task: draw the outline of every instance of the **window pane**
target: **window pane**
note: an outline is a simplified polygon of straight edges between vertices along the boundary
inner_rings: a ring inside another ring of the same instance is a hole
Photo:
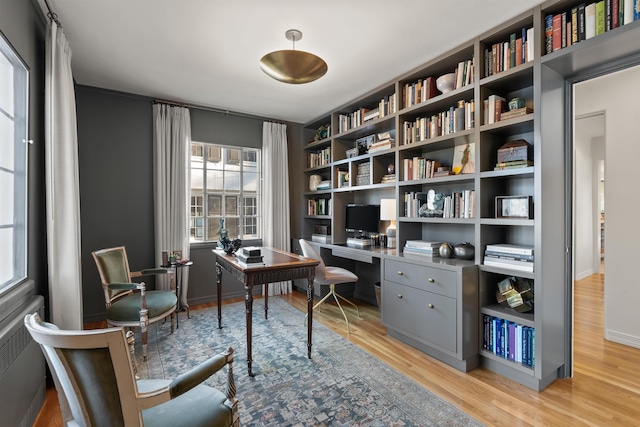
[[[0,112],[0,151],[3,153],[0,156],[0,167],[13,171],[14,169],[14,121]],[[0,95],[0,99],[4,98],[4,94]]]
[[[201,169],[194,169],[192,166],[191,173],[191,191],[193,192],[202,193],[204,189],[203,185],[204,181],[203,177],[204,171]]]
[[[224,225],[227,230],[229,239],[234,239],[239,237],[240,236],[239,227],[239,218],[235,217],[227,217],[226,216]]]
[[[241,150],[235,149],[227,149],[227,163],[225,169],[230,170],[240,170],[240,166]]]
[[[224,174],[225,179],[224,180],[224,187],[225,191],[240,192],[240,176],[241,176],[240,172],[230,171],[225,171]]]
[[[245,172],[243,175],[243,191],[248,192],[256,193],[258,190],[259,181],[258,180],[258,173],[249,173]]]
[[[222,195],[208,195],[208,207],[207,216],[218,216],[222,215]]]
[[[220,217],[207,217],[207,233],[206,240],[211,241],[217,241],[219,238],[219,230],[220,232],[219,221]]]
[[[222,148],[220,147],[207,146],[207,169],[222,169],[223,165],[222,160]]]
[[[238,209],[238,197],[236,196],[226,196],[225,199],[225,215],[237,215],[239,214]]]
[[[208,171],[206,172],[207,176],[207,181],[206,183],[208,191],[214,191],[219,192],[224,190],[226,188],[224,187],[223,172],[221,171]]]
[[[13,101],[14,97],[14,67],[8,57],[4,53],[4,51],[0,51],[0,95],[0,107],[8,116],[13,117],[14,115],[14,105]],[[5,48],[5,42],[3,38],[0,42]]]

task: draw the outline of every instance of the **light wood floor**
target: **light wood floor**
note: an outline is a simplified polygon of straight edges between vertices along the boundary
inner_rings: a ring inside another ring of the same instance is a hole
[[[603,275],[597,274],[580,281],[575,284],[574,355],[574,378],[556,381],[541,392],[536,392],[482,368],[464,374],[388,336],[380,323],[378,308],[358,301],[362,319],[350,315],[351,335],[347,335],[344,321],[335,304],[327,304],[314,314],[314,321],[320,322],[477,419],[489,426],[639,426],[640,420],[640,350],[607,341],[603,339]],[[45,405],[34,427],[57,427],[61,425],[55,390],[49,390]],[[306,310],[306,295],[295,293],[283,298],[302,311]]]

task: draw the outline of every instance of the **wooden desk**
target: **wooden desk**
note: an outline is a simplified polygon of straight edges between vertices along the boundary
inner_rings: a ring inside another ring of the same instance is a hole
[[[312,335],[313,297],[313,288],[315,273],[315,268],[320,262],[291,253],[270,248],[262,247],[261,249],[264,260],[264,265],[247,267],[242,266],[233,255],[228,255],[221,251],[213,250],[216,260],[218,315],[218,327],[222,329],[222,269],[226,270],[234,277],[244,284],[245,292],[247,344],[247,360],[249,376],[253,376],[252,369],[252,325],[253,285],[265,285],[264,297],[265,301],[265,319],[268,315],[268,283],[306,278],[308,282],[307,295],[308,309],[308,335],[307,339],[308,357],[311,359]]]

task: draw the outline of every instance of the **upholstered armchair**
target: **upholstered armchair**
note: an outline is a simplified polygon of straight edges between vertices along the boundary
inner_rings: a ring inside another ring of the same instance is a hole
[[[24,322],[33,339],[40,345],[52,373],[59,398],[63,420],[66,426],[95,427],[141,426],[194,427],[239,427],[238,403],[233,373],[233,349],[216,355],[194,368],[172,380],[154,379],[136,381],[123,327],[82,331],[59,330],[55,325],[41,321],[38,313],[26,315]],[[226,366],[227,368],[227,385],[224,393],[201,383]]]
[[[174,330],[174,316],[177,306],[177,297],[174,291],[147,291],[144,282],[136,283],[131,282],[133,277],[168,274],[170,270],[159,268],[130,272],[129,265],[125,247],[121,246],[92,252],[101,279],[107,312],[107,321],[109,326],[118,326],[131,328],[140,327],[144,360],[147,360],[147,328],[148,324],[170,317],[171,323],[171,334]]]

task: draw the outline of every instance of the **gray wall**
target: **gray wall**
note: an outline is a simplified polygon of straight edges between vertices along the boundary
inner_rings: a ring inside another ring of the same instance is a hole
[[[92,251],[102,248],[126,245],[131,269],[136,270],[153,266],[154,261],[153,208],[153,136],[152,99],[134,95],[78,85],[76,91],[80,177],[83,294],[85,323],[105,319],[105,310],[98,273],[91,255]],[[193,108],[190,110],[193,141],[260,148],[262,144],[262,119]],[[191,249],[191,257],[195,264],[190,268],[188,298],[190,304],[205,303],[215,301],[215,268],[211,251],[215,244],[194,244]],[[225,275],[223,298],[244,296],[244,288]],[[288,124],[289,147],[300,147],[301,125]],[[293,148],[288,156],[299,164],[300,154]],[[155,285],[152,279],[145,281],[150,289]],[[297,206],[293,212],[300,212]]]

